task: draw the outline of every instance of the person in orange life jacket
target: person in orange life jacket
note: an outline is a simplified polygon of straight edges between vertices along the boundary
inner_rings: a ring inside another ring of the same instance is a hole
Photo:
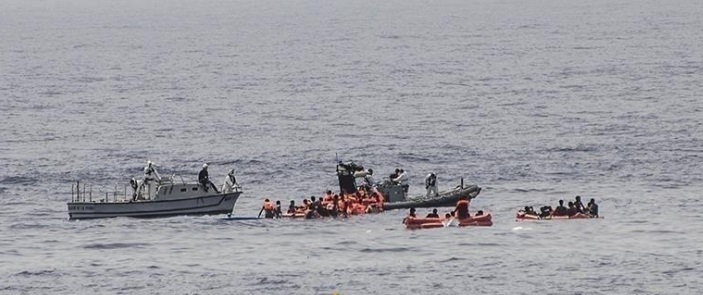
[[[461,196],[455,207],[456,217],[460,219],[470,218],[469,209],[469,201],[467,196]]]
[[[265,199],[262,207],[259,213],[258,218],[260,218],[263,211],[264,213],[265,211],[265,218],[274,218],[274,213],[275,209],[273,204],[271,203],[269,199]]]
[[[333,195],[331,190],[328,190],[323,197],[323,203],[326,204],[332,201]]]
[[[566,206],[565,208],[564,206],[564,202],[563,200],[559,200],[559,206],[557,206],[553,212],[553,216],[566,216],[568,215]]]
[[[439,211],[435,208],[436,209],[433,209],[432,213],[427,214],[426,218],[439,218],[439,216],[437,212]]]

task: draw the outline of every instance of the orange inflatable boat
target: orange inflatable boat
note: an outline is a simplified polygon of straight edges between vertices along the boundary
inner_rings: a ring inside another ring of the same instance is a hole
[[[405,224],[407,229],[421,229],[436,228],[452,226],[466,227],[471,226],[493,226],[491,213],[487,213],[480,216],[474,216],[464,219],[459,219],[453,218],[449,219],[437,218],[414,218],[410,217],[405,220]]]
[[[578,213],[573,216],[555,216],[541,217],[537,215],[530,214],[526,214],[523,210],[519,210],[516,215],[516,219],[518,220],[563,220],[580,219],[584,219],[599,218],[597,217],[593,217],[588,214]]]

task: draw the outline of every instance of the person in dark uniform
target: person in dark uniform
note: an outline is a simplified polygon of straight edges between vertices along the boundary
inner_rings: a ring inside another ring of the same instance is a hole
[[[219,192],[216,187],[209,179],[209,175],[207,170],[208,166],[206,162],[204,165],[203,163],[203,167],[199,173],[198,177],[198,181],[204,188],[206,192],[209,190],[209,186],[213,188],[215,192],[219,194]]]

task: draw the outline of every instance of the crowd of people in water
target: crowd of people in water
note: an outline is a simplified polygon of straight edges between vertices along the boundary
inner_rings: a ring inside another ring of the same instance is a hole
[[[564,216],[573,217],[580,214],[587,215],[590,217],[598,218],[598,205],[592,197],[586,206],[583,204],[580,196],[576,196],[574,201],[569,201],[565,207],[564,204],[564,200],[559,200],[559,204],[556,208],[546,205],[539,208],[540,212],[535,211],[532,206],[525,206],[523,210],[519,210],[527,215],[537,216],[540,218],[547,218],[555,216]]]
[[[383,211],[384,206],[384,198],[382,194],[376,190],[359,190],[355,193],[350,194],[348,193],[334,194],[329,189],[323,196],[319,197],[312,196],[308,199],[304,199],[301,204],[296,204],[295,200],[291,200],[286,211],[283,211],[280,200],[276,201],[274,205],[270,199],[265,199],[263,204],[259,213],[260,218],[263,212],[265,218],[298,217],[302,217],[309,219],[324,217],[333,217],[355,215],[370,213],[378,213]]]
[[[454,209],[450,212],[444,215],[444,219],[456,218],[461,220],[470,218],[471,216],[469,212],[470,198],[466,196],[461,196],[458,201]],[[409,214],[404,218],[402,223],[405,223],[408,218],[419,218],[416,213],[416,208],[412,207],[409,210]],[[427,214],[425,218],[433,218],[440,219],[440,214],[439,216],[438,211],[435,207],[432,212]],[[484,215],[484,211],[480,210],[473,216],[475,217]]]

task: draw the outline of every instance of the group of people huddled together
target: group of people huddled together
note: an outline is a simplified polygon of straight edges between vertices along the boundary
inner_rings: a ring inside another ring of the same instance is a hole
[[[565,207],[564,204],[564,200],[559,200],[559,204],[555,209],[550,206],[543,206],[539,208],[541,212],[536,212],[532,206],[525,206],[523,212],[527,215],[533,215],[538,216],[541,218],[546,218],[554,216],[565,216],[572,217],[581,214],[585,214],[595,218],[599,217],[598,212],[598,206],[592,197],[586,206],[583,204],[580,196],[576,196],[574,201],[569,201]]]
[[[460,220],[470,218],[469,207],[471,198],[466,196],[461,196],[458,201],[453,211],[449,212],[444,215],[444,219],[456,218]],[[402,223],[405,223],[408,218],[418,218],[416,212],[416,208],[412,207],[409,210],[409,215],[404,218]],[[436,208],[432,212],[427,214],[426,218],[435,218],[439,219],[440,217]],[[480,210],[473,216],[483,216],[484,212]]]
[[[295,201],[291,200],[285,215],[282,210],[280,201],[276,201],[275,206],[269,199],[265,199],[262,207],[259,213],[259,218],[263,212],[265,218],[279,218],[285,216],[299,216],[308,219],[323,217],[333,217],[355,215],[370,213],[377,213],[383,211],[384,198],[377,190],[359,190],[355,193],[351,194],[344,193],[340,194],[334,194],[329,189],[322,197],[318,198],[311,196],[310,199],[304,199],[301,205],[296,205]]]

